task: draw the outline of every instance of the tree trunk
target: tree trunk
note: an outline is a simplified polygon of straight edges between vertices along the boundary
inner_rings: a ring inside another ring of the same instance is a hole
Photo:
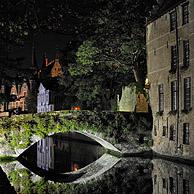
[[[133,70],[135,80],[139,86],[143,89],[144,85],[144,79],[143,70],[140,68],[138,63],[134,65]]]

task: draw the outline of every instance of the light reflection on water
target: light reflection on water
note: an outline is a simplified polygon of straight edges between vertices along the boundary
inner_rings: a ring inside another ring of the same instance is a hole
[[[43,178],[36,175],[25,168],[13,163],[1,165],[3,169],[6,173],[10,181],[11,185],[13,185],[18,194],[29,193],[41,193],[40,188],[46,193],[50,193],[61,192],[65,190],[68,193],[75,193],[73,194],[81,193],[85,194],[94,193],[114,193],[119,194],[121,193],[126,194],[130,193],[139,194],[164,194],[168,193],[185,194],[190,194],[194,193],[194,167],[175,163],[159,159],[152,159],[154,160],[135,158],[131,158],[129,159],[123,159],[120,163],[116,164],[113,168],[102,175],[97,179],[90,181],[83,185],[76,185],[68,186],[70,184],[49,182]],[[5,193],[10,186],[9,182],[8,182],[4,172],[0,170],[0,180],[1,178],[0,187],[0,193]]]
[[[37,167],[38,167],[47,171],[53,171],[56,173],[63,173],[67,172],[76,171],[81,168],[93,162],[99,158],[104,152],[105,151],[103,147],[101,145],[94,141],[80,134],[75,133],[63,134],[61,133],[41,140],[37,143],[36,160],[33,161],[37,163]]]
[[[50,177],[57,176],[60,179],[59,175],[70,171],[77,172],[83,167],[93,162],[102,156],[104,149],[97,143],[88,138],[83,137],[82,135],[76,136],[73,134],[67,135],[59,134],[56,136],[48,137],[40,141],[36,144],[32,146],[32,150],[28,150],[22,157],[26,162],[27,169],[18,162],[6,164],[1,164],[3,171],[0,168],[0,193],[4,194],[10,192],[20,194],[43,194],[63,193],[72,194],[70,193],[79,194],[93,194],[104,193],[127,194],[131,193],[136,194],[169,194],[173,193],[180,194],[190,194],[194,193],[194,166],[190,166],[176,163],[160,159],[124,158],[122,160],[109,170],[95,179],[90,180],[84,184],[70,184],[64,183],[54,178],[55,182],[49,180]],[[75,181],[80,176],[79,172],[76,176],[71,176],[67,182]]]
[[[194,192],[194,166],[190,166],[171,162],[159,159],[155,159],[152,161],[153,165],[152,177],[153,179],[153,193],[156,194],[174,193],[179,194],[193,194]]]

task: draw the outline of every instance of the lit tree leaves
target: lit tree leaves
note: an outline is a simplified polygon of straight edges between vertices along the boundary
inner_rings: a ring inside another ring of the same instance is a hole
[[[85,75],[93,72],[93,68],[96,63],[95,59],[99,53],[97,48],[93,46],[93,42],[89,40],[85,40],[82,45],[78,48],[78,50],[76,54],[77,60],[77,65],[74,66],[69,69],[70,73],[72,76],[79,75]]]

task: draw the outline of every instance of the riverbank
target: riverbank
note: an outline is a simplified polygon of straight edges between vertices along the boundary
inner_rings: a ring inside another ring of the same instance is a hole
[[[135,115],[130,113],[112,112],[74,111],[56,111],[58,112],[53,112],[37,114],[32,114],[20,115],[14,116],[10,118],[0,118],[0,146],[1,154],[6,155],[17,155],[35,142],[44,137],[51,134],[60,132],[77,131],[89,133],[96,136],[101,138],[111,143],[123,153],[136,153],[143,152],[151,150],[151,131],[151,127],[146,115],[142,114]]]

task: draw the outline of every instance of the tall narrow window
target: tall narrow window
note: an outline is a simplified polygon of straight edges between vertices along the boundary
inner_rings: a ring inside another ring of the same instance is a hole
[[[182,6],[182,23],[183,25],[189,22],[189,8],[188,3],[183,5]]]
[[[167,188],[167,186],[166,179],[164,178],[162,178],[163,186],[163,188]]]
[[[163,126],[163,131],[162,135],[165,136],[166,136],[167,132],[167,127],[165,126]]]
[[[184,123],[183,126],[183,144],[189,144],[189,123]]]
[[[169,188],[171,193],[174,193],[175,191],[175,181],[173,177],[169,177]]]
[[[189,184],[189,180],[183,179],[183,194],[189,194],[190,193]]]
[[[172,125],[170,127],[170,133],[169,138],[171,141],[175,141],[175,127],[176,126]]]
[[[176,46],[171,46],[171,70],[174,71],[176,70],[177,64],[177,51]]]
[[[164,93],[163,84],[161,84],[158,86],[158,90],[159,104],[159,112],[163,112],[164,110]]]
[[[172,111],[176,111],[177,109],[177,81],[173,81],[172,83],[171,81],[171,109]]]
[[[191,106],[191,78],[189,77],[185,78],[184,79],[184,110],[190,110]]]
[[[176,27],[176,12],[174,11],[173,10],[170,14],[170,31],[173,31]]]
[[[189,63],[190,57],[190,51],[189,44],[189,40],[184,40],[183,43],[183,65],[184,67],[188,67],[190,62]]]

